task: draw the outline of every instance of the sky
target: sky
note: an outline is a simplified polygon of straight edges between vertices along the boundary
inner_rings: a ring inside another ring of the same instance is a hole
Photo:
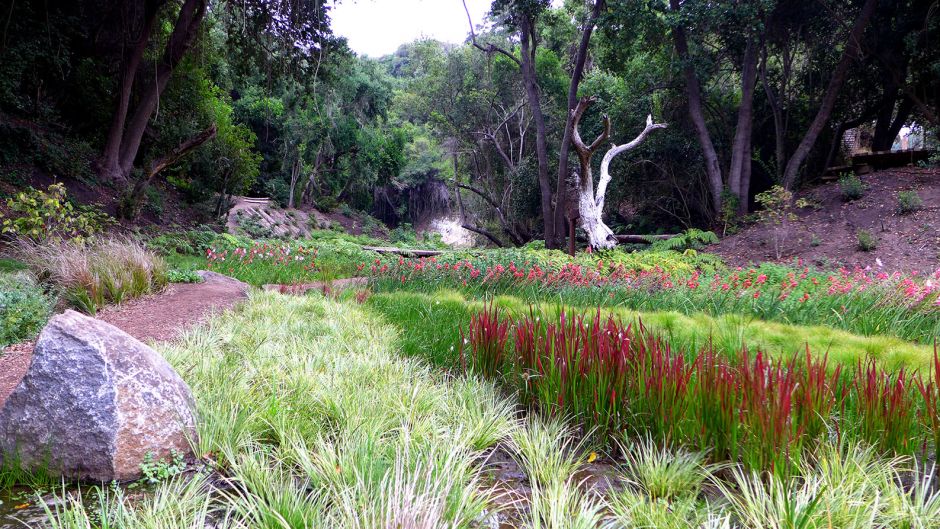
[[[444,42],[457,43],[463,42],[469,32],[467,17],[461,0],[343,0],[331,10],[333,33],[347,38],[350,47],[359,54],[377,57],[394,52],[400,45],[424,37],[433,38]],[[474,25],[480,25],[493,0],[466,0]]]

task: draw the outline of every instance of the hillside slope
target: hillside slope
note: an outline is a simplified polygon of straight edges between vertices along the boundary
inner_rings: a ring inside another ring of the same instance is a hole
[[[863,197],[851,202],[844,201],[837,181],[797,193],[797,197],[806,200],[812,205],[794,210],[796,217],[787,228],[781,230],[780,258],[775,253],[773,227],[758,223],[749,225],[736,234],[727,237],[708,249],[725,257],[729,262],[743,265],[755,261],[791,261],[797,257],[809,264],[880,268],[886,271],[933,271],[940,267],[940,169],[908,168],[879,171],[859,178],[867,188]],[[907,214],[898,213],[898,191],[915,190],[923,203],[918,210]],[[862,252],[858,247],[858,230],[868,230],[876,239],[876,248]]]

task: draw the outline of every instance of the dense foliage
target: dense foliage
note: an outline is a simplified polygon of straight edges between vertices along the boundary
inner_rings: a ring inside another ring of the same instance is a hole
[[[87,184],[119,202],[121,215],[160,218],[165,206],[164,190],[174,190],[207,218],[223,214],[232,194],[268,195],[286,206],[313,205],[326,212],[341,204],[371,213],[390,224],[417,223],[448,213],[496,244],[518,245],[543,237],[550,248],[560,246],[572,204],[566,187],[574,180],[565,157],[569,110],[578,96],[596,96],[597,102],[581,122],[581,135],[592,137],[601,130],[600,114],[609,116],[615,145],[631,138],[649,114],[670,125],[629,156],[613,161],[616,178],[605,207],[614,231],[669,232],[719,222],[731,230],[759,193],[778,183],[789,189],[838,159],[841,133],[869,122],[874,150],[889,148],[901,126],[914,122],[937,128],[938,54],[929,37],[938,31],[930,0],[853,1],[816,3],[782,0],[731,2],[494,2],[489,20],[477,20],[471,40],[455,45],[420,39],[379,60],[356,56],[330,29],[328,2],[157,0],[100,5],[89,2],[29,2],[10,4],[0,57],[0,176],[18,186],[35,171]],[[145,96],[152,85],[142,72],[156,70],[156,100]]]
[[[45,294],[40,286],[25,271],[16,273],[0,273],[0,347],[35,337],[43,326],[50,315],[52,308],[52,300]]]

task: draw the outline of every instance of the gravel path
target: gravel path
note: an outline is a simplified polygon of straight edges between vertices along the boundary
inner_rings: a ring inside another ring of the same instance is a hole
[[[104,308],[97,314],[97,318],[112,324],[143,342],[148,343],[172,340],[190,327],[204,320],[214,313],[228,309],[247,297],[249,286],[220,274],[204,273],[204,282],[187,284],[172,284],[161,293],[142,297],[119,305]],[[34,342],[26,342],[7,346],[0,357],[0,408],[29,368]]]

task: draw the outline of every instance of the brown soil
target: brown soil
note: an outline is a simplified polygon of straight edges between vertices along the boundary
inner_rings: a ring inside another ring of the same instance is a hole
[[[911,271],[930,272],[940,267],[940,170],[908,167],[877,172],[859,177],[867,189],[862,199],[844,203],[837,181],[797,193],[797,198],[807,199],[813,205],[795,210],[796,216],[788,228],[777,231],[783,237],[778,258],[774,245],[774,229],[762,224],[751,225],[709,247],[709,251],[717,253],[733,264],[745,265],[752,262],[771,261],[790,261],[800,257],[805,263],[820,266],[872,267],[892,271]],[[924,203],[918,211],[904,215],[897,212],[897,192],[914,189]],[[866,252],[858,249],[858,230],[867,230],[877,239],[877,248]]]
[[[173,284],[161,293],[144,297],[100,310],[96,317],[111,324],[140,340],[149,343],[173,340],[184,331],[207,318],[212,314],[230,308],[247,296],[248,287],[242,283],[216,274],[209,274],[203,283]],[[0,408],[28,370],[34,343],[29,342],[7,346],[0,355]]]

